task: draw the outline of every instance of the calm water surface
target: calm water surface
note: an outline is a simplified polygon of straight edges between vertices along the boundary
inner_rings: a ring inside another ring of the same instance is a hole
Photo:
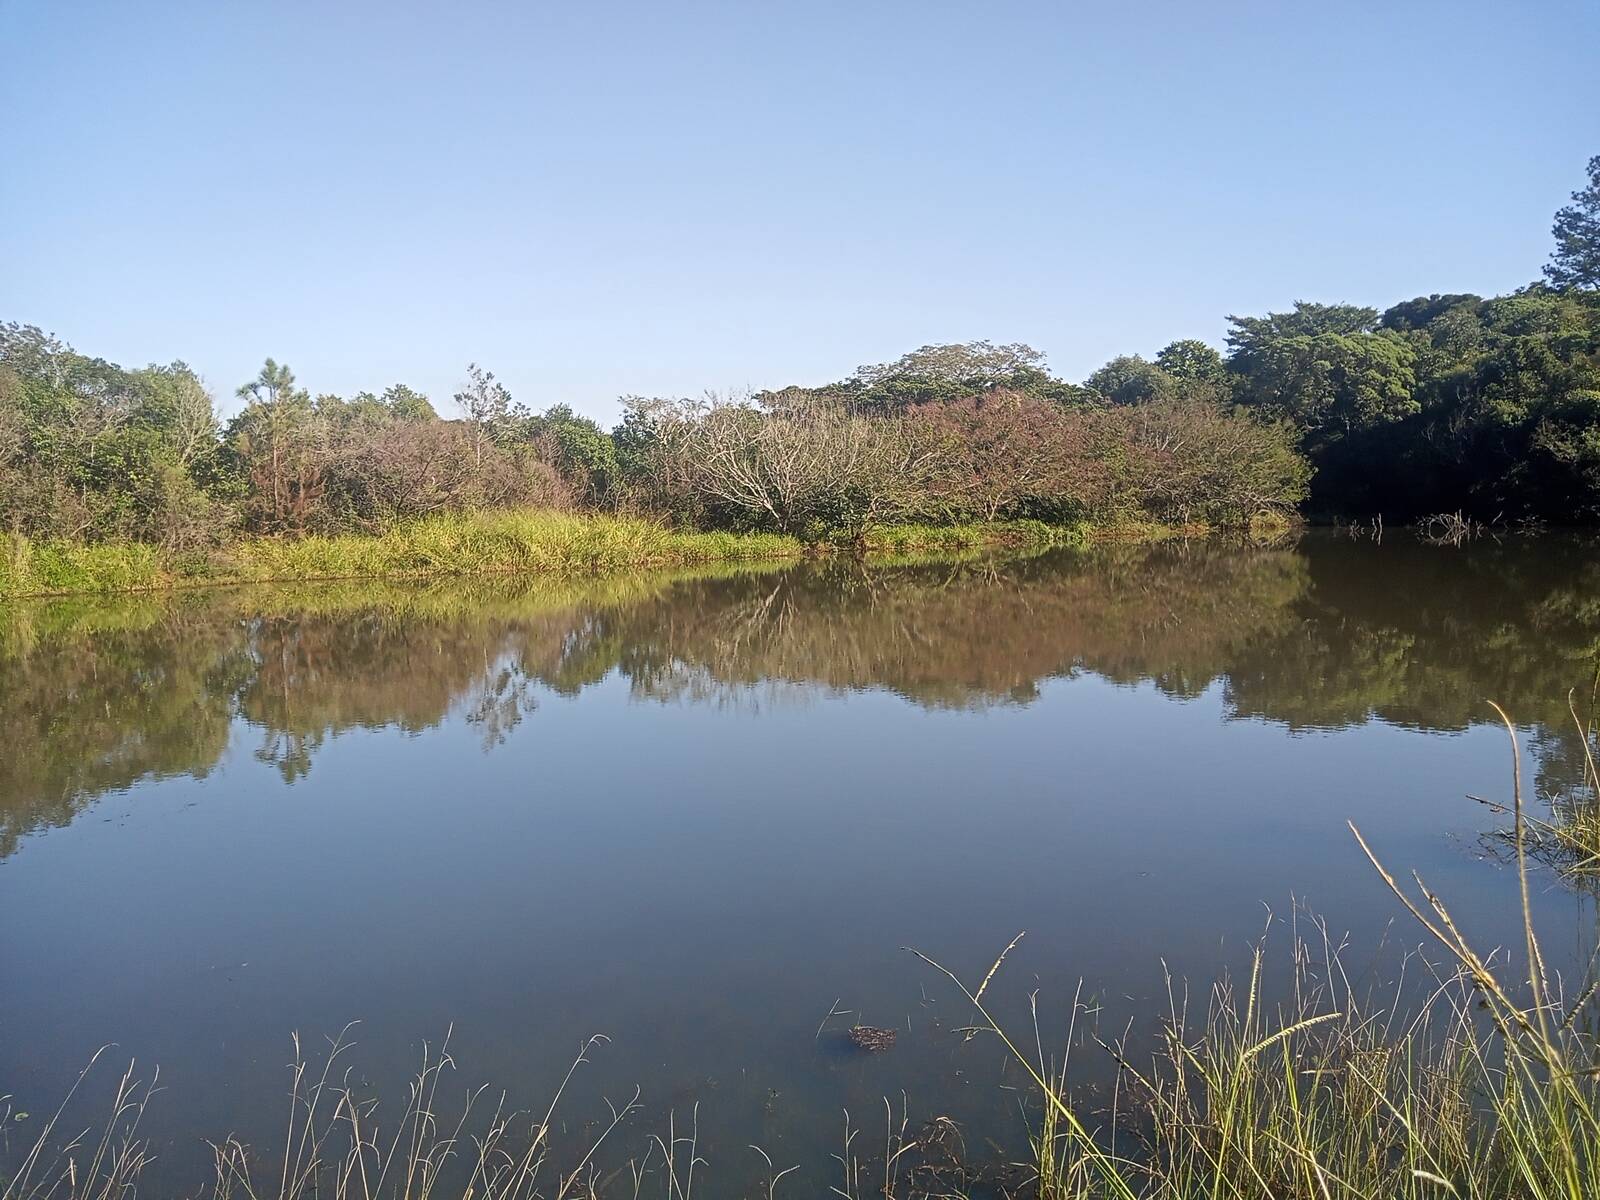
[[[1165,545],[959,564],[878,566],[833,562],[675,578],[226,591],[156,599],[11,607],[0,620],[0,1090],[41,1111],[101,1044],[160,1068],[165,1089],[151,1117],[166,1169],[190,1179],[208,1137],[233,1129],[268,1145],[278,1132],[292,1030],[314,1044],[355,1020],[357,1083],[386,1090],[452,1025],[459,1086],[485,1080],[527,1106],[544,1101],[587,1034],[610,1035],[564,1106],[573,1133],[640,1086],[643,1109],[618,1154],[696,1103],[709,1178],[746,1183],[756,1141],[822,1189],[847,1109],[866,1118],[904,1090],[914,1116],[949,1113],[1006,1142],[1024,1131],[995,1046],[954,1032],[969,1016],[908,945],[976,974],[1020,928],[1028,931],[997,985],[1004,1012],[1018,1016],[1036,987],[1048,1022],[1062,1020],[1080,978],[1114,1030],[1165,1007],[1162,964],[1200,986],[1241,963],[1270,921],[1277,941],[1296,902],[1350,933],[1357,968],[1417,939],[1354,846],[1344,822],[1354,820],[1393,867],[1420,869],[1482,946],[1517,944],[1515,877],[1493,855],[1494,814],[1465,796],[1507,797],[1510,758],[1484,699],[1500,700],[1520,723],[1539,795],[1570,788],[1580,775],[1564,697],[1592,683],[1600,637],[1600,559],[1592,542],[1557,536],[1453,548],[1310,535],[1288,546]],[[1588,905],[1540,872],[1535,901],[1556,962],[1573,970],[1594,938]],[[897,1048],[877,1058],[852,1053],[838,1030],[855,1018],[901,1029]],[[1105,1064],[1083,1055],[1083,1080],[1104,1079]]]

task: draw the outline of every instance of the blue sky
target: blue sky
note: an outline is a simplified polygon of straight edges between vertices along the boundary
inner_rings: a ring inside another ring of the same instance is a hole
[[[444,402],[476,360],[535,408],[560,401],[609,419],[618,393],[672,394],[828,380],[935,340],[1026,340],[1075,380],[1118,352],[1151,353],[1178,336],[1221,342],[1226,314],[1280,308],[1299,298],[1384,304],[1427,291],[1505,291],[1534,279],[1549,250],[1549,222],[1600,147],[1593,82],[1600,4],[1020,3],[292,3],[0,0],[0,319],[25,320],[125,365],[184,358],[226,399],[268,354],[288,362],[313,391],[352,392],[404,380]]]

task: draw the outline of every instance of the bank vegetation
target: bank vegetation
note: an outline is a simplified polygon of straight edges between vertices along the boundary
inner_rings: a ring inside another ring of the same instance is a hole
[[[692,561],[712,552],[747,555],[762,542],[673,542],[687,530],[778,537],[809,545],[917,540],[896,530],[1027,522],[1063,528],[1224,527],[1309,516],[1414,520],[1449,512],[1461,523],[1592,522],[1600,518],[1600,200],[1600,157],[1556,222],[1557,248],[1544,280],[1509,295],[1431,294],[1388,307],[1300,302],[1287,311],[1230,317],[1225,352],[1196,339],[1173,340],[1150,359],[1121,354],[1077,383],[1056,376],[1040,352],[1021,343],[929,345],[833,382],[730,396],[621,398],[622,420],[609,431],[560,402],[535,412],[476,364],[442,406],[403,383],[349,396],[314,394],[273,358],[237,390],[226,418],[204,381],[184,362],[130,369],[78,351],[32,325],[0,323],[0,595],[61,587],[113,589],[177,578],[257,578],[272,569],[352,575]],[[551,514],[595,517],[584,533]]]

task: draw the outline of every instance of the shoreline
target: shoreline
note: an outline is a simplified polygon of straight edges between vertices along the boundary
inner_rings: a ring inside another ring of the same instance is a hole
[[[872,530],[857,544],[805,543],[789,535],[673,530],[646,519],[536,509],[489,511],[429,518],[375,534],[313,536],[297,539],[247,538],[199,552],[172,552],[144,543],[37,542],[15,535],[0,544],[0,602],[82,596],[138,595],[263,584],[353,581],[400,582],[452,577],[538,575],[586,576],[712,563],[777,562],[837,554],[885,555],[958,553],[1005,547],[1044,549],[1110,540],[1152,540],[1172,536],[1203,536],[1213,531],[1205,527],[1051,525],[1031,520],[975,524],[886,526]]]

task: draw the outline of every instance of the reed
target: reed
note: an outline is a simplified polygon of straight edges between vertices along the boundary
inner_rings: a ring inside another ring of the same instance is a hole
[[[1591,893],[1600,888],[1600,764],[1600,733],[1600,670],[1597,670],[1586,704],[1587,715],[1581,715],[1576,691],[1568,692],[1568,710],[1574,729],[1579,755],[1580,781],[1566,793],[1550,797],[1548,819],[1524,811],[1519,823],[1493,832],[1491,840],[1515,855],[1519,837],[1527,855],[1553,868],[1568,884]],[[1511,812],[1510,808],[1479,797],[1472,797],[1503,816]]]
[[[1043,1107],[1035,1147],[1034,1194],[1052,1200],[1435,1200],[1439,1198],[1577,1200],[1600,1196],[1600,1047],[1581,1019],[1594,999],[1597,984],[1565,998],[1548,977],[1528,902],[1529,827],[1515,729],[1501,711],[1513,747],[1512,846],[1522,891],[1524,971],[1516,978],[1467,942],[1444,900],[1414,875],[1415,892],[1402,887],[1353,825],[1352,833],[1379,876],[1443,954],[1438,962],[1423,962],[1431,985],[1425,998],[1406,1008],[1400,981],[1376,997],[1358,992],[1325,930],[1315,939],[1295,938],[1293,999],[1270,1008],[1262,999],[1263,949],[1242,986],[1218,982],[1204,1013],[1192,1018],[1176,987],[1154,1054],[1138,1063],[1118,1045],[1101,1044],[1119,1068],[1119,1111],[1091,1114],[1074,1103],[1065,1051],[1054,1064],[1039,1049],[1030,1054],[993,1016],[982,996],[1005,954],[975,992],[934,959],[923,958],[957,987],[978,1015],[980,1029],[995,1036],[1028,1075]]]

